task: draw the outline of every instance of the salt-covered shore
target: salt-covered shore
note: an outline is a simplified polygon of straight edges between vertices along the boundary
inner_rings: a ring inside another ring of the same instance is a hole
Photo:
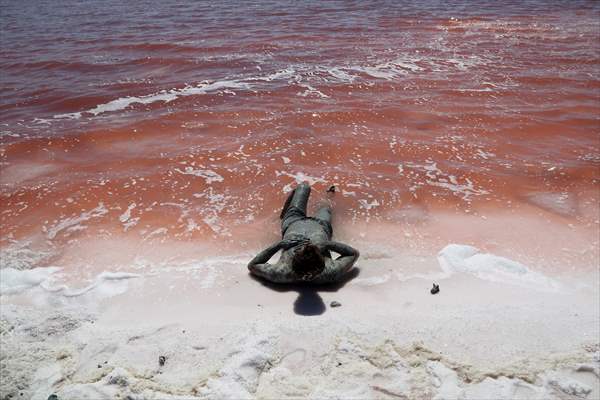
[[[47,399],[53,392],[60,399],[332,398],[537,399],[594,399],[600,397],[599,292],[597,269],[591,267],[569,275],[554,275],[509,258],[460,244],[444,246],[437,254],[407,249],[383,249],[366,245],[358,265],[360,273],[343,285],[331,288],[269,287],[249,277],[244,266],[251,253],[155,264],[140,259],[126,270],[99,273],[84,284],[71,281],[64,270],[27,269],[40,259],[23,247],[3,256],[0,329],[2,374],[0,398]],[[434,296],[428,291],[435,280],[442,290]],[[341,302],[341,307],[331,308],[331,301]]]

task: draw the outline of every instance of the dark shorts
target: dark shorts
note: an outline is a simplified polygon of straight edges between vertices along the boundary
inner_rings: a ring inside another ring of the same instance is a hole
[[[287,211],[282,222],[282,236],[284,236],[288,228],[294,223],[301,220],[311,220],[315,221],[320,224],[327,234],[328,237],[331,238],[333,233],[333,229],[330,221],[325,220],[315,217],[307,217],[302,211],[297,209]]]

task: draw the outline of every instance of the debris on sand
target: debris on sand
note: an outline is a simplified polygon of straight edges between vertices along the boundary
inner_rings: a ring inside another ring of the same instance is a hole
[[[341,305],[342,304],[336,301],[332,301],[330,304],[331,307],[340,307]]]
[[[436,294],[440,291],[439,286],[440,285],[438,285],[434,283],[433,282],[433,286],[431,290],[430,289],[430,293],[433,295]]]

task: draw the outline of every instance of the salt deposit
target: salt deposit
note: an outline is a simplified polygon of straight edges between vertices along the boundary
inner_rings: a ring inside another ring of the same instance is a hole
[[[206,257],[200,260],[164,260],[160,263],[137,257],[134,272],[99,273],[89,284],[63,284],[56,269],[39,267],[26,271],[3,267],[2,312],[0,323],[3,362],[1,396],[21,390],[31,399],[45,399],[53,392],[61,398],[113,398],[117,397],[174,399],[259,398],[382,398],[493,399],[560,399],[564,395],[592,398],[599,393],[600,354],[594,338],[597,333],[597,311],[582,306],[598,293],[590,290],[577,294],[531,290],[529,284],[542,282],[533,270],[523,265],[464,245],[449,245],[439,253],[439,267],[431,257],[432,267],[441,268],[441,291],[436,297],[429,294],[430,276],[396,279],[400,271],[390,272],[383,265],[407,261],[390,249],[373,247],[359,263],[363,273],[337,293],[317,292],[326,304],[336,299],[344,306],[308,317],[291,312],[296,292],[277,293],[247,278],[245,265],[249,255]],[[21,301],[31,300],[35,307],[10,302],[21,295]],[[166,363],[159,365],[158,356],[166,356]],[[495,331],[489,331],[490,321],[494,321]],[[567,310],[577,310],[577,317]]]
[[[92,398],[108,399],[117,397],[199,399],[238,398],[242,399],[303,397],[316,399],[327,398],[417,397],[430,396],[435,399],[560,399],[563,394],[585,398],[598,392],[598,380],[591,386],[566,376],[564,370],[574,374],[572,360],[591,359],[585,351],[532,368],[531,378],[505,376],[502,369],[486,371],[451,359],[417,343],[405,344],[376,335],[371,339],[338,326],[336,320],[304,321],[301,325],[289,320],[284,323],[295,328],[293,334],[285,334],[284,324],[257,321],[248,325],[238,325],[225,336],[211,337],[185,326],[171,325],[148,327],[132,327],[116,330],[81,314],[81,321],[58,333],[51,334],[14,327],[10,336],[2,336],[4,352],[14,364],[18,340],[28,339],[31,346],[38,346],[37,359],[19,359],[20,367],[32,367],[34,361],[39,364],[28,385],[24,371],[6,371],[4,376],[10,383],[22,382],[25,393],[32,399],[46,399],[49,393],[56,393],[61,398]],[[47,326],[51,320],[34,311],[21,308],[18,313],[24,312],[41,326]],[[5,316],[11,324],[16,322],[17,310],[11,308]],[[320,341],[314,341],[327,324],[331,327]],[[158,364],[158,354],[168,354],[164,367]],[[550,370],[544,375],[533,372],[539,368]],[[2,395],[11,393],[10,388],[3,384]],[[586,379],[582,374],[577,379]]]
[[[127,290],[126,280],[140,276],[136,274],[121,272],[103,272],[96,276],[90,284],[79,288],[74,288],[60,283],[60,279],[53,276],[62,269],[57,267],[46,267],[26,270],[19,270],[12,268],[6,268],[0,269],[0,295],[11,295],[23,293],[36,288],[35,295],[31,294],[38,303],[49,304],[55,302],[57,296],[66,301],[70,298],[84,296],[88,302],[93,303],[102,299],[120,294]]]
[[[36,268],[29,270],[20,270],[12,268],[6,268],[0,269],[0,295],[15,294],[37,286],[48,280],[51,275],[60,270],[60,268],[54,267],[50,267],[48,268]]]
[[[521,263],[502,257],[491,254],[481,253],[479,249],[471,246],[452,244],[445,247],[438,255],[438,260],[442,269],[446,274],[463,273],[471,274],[481,279],[523,286],[537,290],[556,291],[562,289],[560,284],[556,281],[541,274],[531,270]]]

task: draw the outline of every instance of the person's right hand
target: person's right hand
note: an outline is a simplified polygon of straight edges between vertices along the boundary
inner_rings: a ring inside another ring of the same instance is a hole
[[[302,244],[308,242],[308,239],[285,239],[280,242],[280,244],[282,249],[286,250],[291,248]]]

